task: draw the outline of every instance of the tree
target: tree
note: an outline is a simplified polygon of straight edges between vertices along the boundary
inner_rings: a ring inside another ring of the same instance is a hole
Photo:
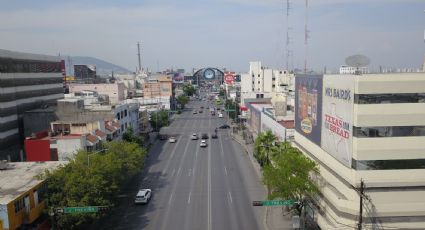
[[[319,168],[315,162],[301,153],[297,148],[292,147],[288,142],[278,144],[274,150],[277,154],[273,155],[273,160],[271,164],[267,164],[263,169],[263,182],[269,189],[268,199],[274,199],[278,198],[283,199],[290,199],[300,201],[302,204],[294,206],[297,210],[298,214],[301,214],[305,197],[318,193],[318,188],[315,182],[310,178],[319,173]]]
[[[117,202],[117,196],[124,182],[133,176],[143,168],[144,160],[146,153],[146,149],[140,148],[138,144],[124,141],[113,141],[105,144],[106,150],[95,152],[79,151],[74,158],[67,164],[54,171],[45,173],[44,176],[48,185],[46,197],[48,205],[52,208],[59,207],[103,206],[113,207]],[[99,217],[102,213],[81,213],[77,214],[71,214],[57,215],[55,223],[57,229],[79,229],[84,228],[84,224],[88,223],[94,219]]]
[[[219,94],[220,97],[224,97],[225,95],[225,90],[224,89],[220,89]]]
[[[232,102],[234,101],[228,99],[228,100],[225,101],[225,109],[230,110],[232,110],[228,112],[229,117],[233,119],[235,121],[237,121],[239,115],[240,115],[239,111],[240,111],[239,105],[235,102]]]
[[[163,110],[155,112],[153,112],[151,113],[150,117],[150,121],[151,125],[155,131],[158,131],[160,128],[168,125],[168,112]]]
[[[272,157],[276,155],[276,148],[275,143],[277,140],[276,136],[270,131],[266,131],[259,134],[256,139],[254,145],[254,155],[257,160],[261,166],[267,165],[270,164],[270,161]]]
[[[143,139],[139,136],[134,134],[132,127],[130,127],[124,132],[122,137],[124,141],[136,143],[140,145],[143,145]]]
[[[184,85],[183,87],[183,91],[186,96],[192,96],[196,91],[196,89],[191,85]]]
[[[179,95],[177,98],[177,101],[181,106],[183,109],[185,105],[189,102],[189,98],[187,96],[183,95]]]

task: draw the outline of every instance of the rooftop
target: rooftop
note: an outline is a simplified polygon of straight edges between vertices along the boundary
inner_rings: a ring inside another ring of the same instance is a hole
[[[14,162],[8,163],[8,168],[4,170],[0,170],[0,205],[7,204],[43,181],[35,177],[41,174],[47,170],[51,170],[55,169],[61,165],[67,164],[67,161],[49,161],[47,162]]]

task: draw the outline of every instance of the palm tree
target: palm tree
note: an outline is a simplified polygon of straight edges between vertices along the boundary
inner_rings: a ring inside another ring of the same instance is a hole
[[[259,134],[256,139],[254,145],[254,154],[256,158],[260,164],[262,166],[270,163],[271,161],[270,159],[275,156],[277,152],[276,149],[275,143],[277,140],[276,136],[270,131],[266,131]]]

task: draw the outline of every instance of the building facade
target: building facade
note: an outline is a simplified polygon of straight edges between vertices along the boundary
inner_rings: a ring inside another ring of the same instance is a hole
[[[114,105],[126,99],[127,92],[124,83],[113,83],[111,84],[70,84],[69,87],[69,92],[72,93],[80,93],[84,91],[94,91],[98,93],[98,95],[105,95],[109,98],[109,102]]]
[[[44,179],[40,179],[38,176],[42,174],[47,170],[53,170],[62,165],[66,164],[66,162],[55,161],[57,162],[28,162],[0,163],[2,168],[1,172],[0,181],[2,188],[0,191],[0,222],[3,224],[1,229],[8,230],[22,229],[21,227],[32,223],[41,217],[47,205],[46,202],[46,194],[47,186]]]
[[[74,80],[76,83],[91,84],[96,82],[96,66],[94,65],[74,65],[74,70],[75,80]]]
[[[16,52],[4,50],[0,50],[0,159],[19,160],[23,148],[22,144],[25,137],[22,117],[24,112],[30,110],[42,107],[48,104],[54,104],[57,99],[63,98],[63,78],[60,57]]]
[[[425,81],[425,73],[345,75],[305,76],[301,75],[296,77],[296,91],[295,144],[309,157],[318,163],[320,170],[319,186],[322,196],[314,198],[314,218],[321,228],[326,229],[350,226],[354,228],[359,225],[360,205],[363,209],[361,226],[365,229],[425,229]],[[363,199],[360,199],[362,188],[364,192]]]
[[[143,97],[146,99],[167,98],[170,99],[172,95],[172,85],[173,81],[172,81],[171,77],[165,76],[153,76],[145,80],[147,81],[143,84]]]

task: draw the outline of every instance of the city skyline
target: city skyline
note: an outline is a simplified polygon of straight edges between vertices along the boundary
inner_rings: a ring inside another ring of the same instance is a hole
[[[167,0],[159,2],[150,0],[141,2],[133,0],[119,1],[85,1],[61,2],[48,0],[41,2],[3,2],[0,17],[0,25],[2,29],[2,49],[53,55],[92,56],[127,68],[134,71],[137,65],[137,41],[142,43],[142,66],[154,71],[169,68],[185,68],[188,72],[193,68],[214,67],[231,69],[240,72],[247,72],[250,61],[262,61],[265,66],[276,68],[286,68],[285,50],[286,38],[286,1],[221,0],[217,1],[194,1],[176,2]],[[310,1],[308,15],[310,36],[308,48],[308,67],[316,71],[321,71],[326,66],[328,70],[335,70],[344,63],[346,57],[353,54],[364,54],[371,59],[370,69],[387,68],[421,68],[424,58],[424,54],[425,2],[417,0],[402,1],[398,0],[375,0],[371,1],[359,0],[343,1],[323,0],[321,1]],[[292,42],[290,46],[295,56],[290,62],[294,68],[303,68],[305,55],[304,36],[305,10],[304,1],[292,1],[289,23]]]

